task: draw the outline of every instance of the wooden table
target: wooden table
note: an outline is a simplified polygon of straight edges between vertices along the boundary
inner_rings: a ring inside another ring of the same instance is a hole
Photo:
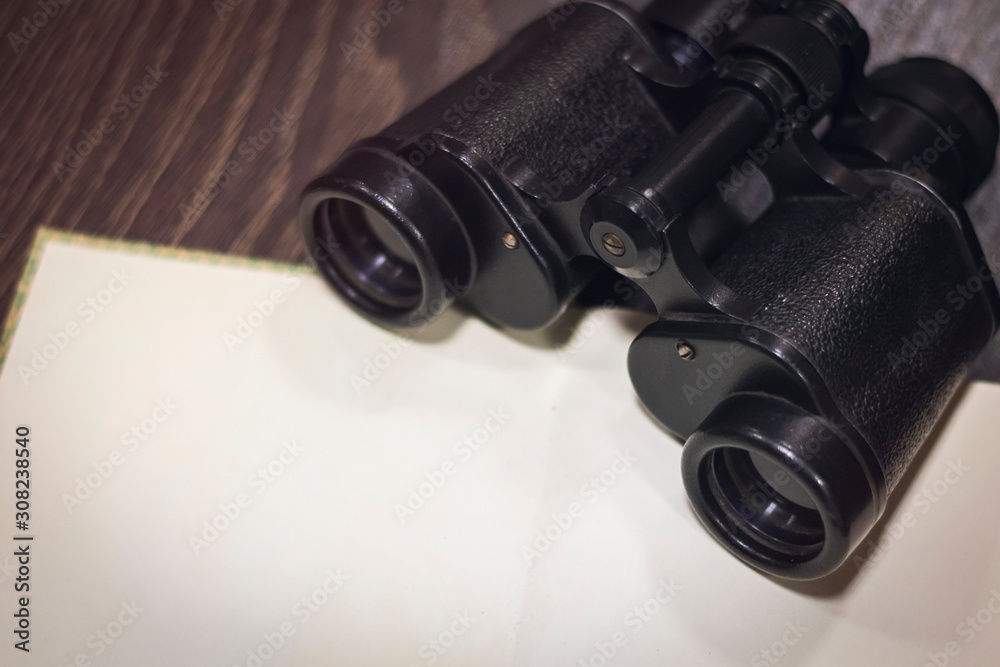
[[[347,54],[342,47],[384,0],[148,0],[132,3],[95,0],[7,0],[0,8],[6,39],[0,50],[0,313],[6,311],[35,228],[40,225],[116,237],[283,260],[303,261],[305,256],[294,221],[299,191],[353,140],[374,133],[496,49],[513,32],[557,3],[550,0],[400,0],[404,8],[365,49]],[[874,65],[915,53],[943,56],[973,72],[1000,102],[1000,6],[992,0],[846,0],[872,36]],[[986,244],[1000,249],[999,173],[995,173],[969,206]]]

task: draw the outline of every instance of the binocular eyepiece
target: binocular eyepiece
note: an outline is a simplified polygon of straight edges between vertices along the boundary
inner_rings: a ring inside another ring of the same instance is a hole
[[[1000,295],[962,204],[992,171],[1000,130],[992,100],[967,73],[938,59],[910,59],[864,75],[869,39],[848,10],[833,0],[656,1],[641,15],[612,0],[591,0],[555,10],[517,35],[506,48],[376,136],[355,144],[304,193],[299,222],[319,271],[352,308],[375,323],[391,327],[424,327],[455,301],[502,328],[535,329],[551,324],[571,304],[608,300],[660,316],[631,344],[628,368],[640,400],[668,431],[685,442],[681,475],[695,511],[720,542],[747,563],[778,576],[803,580],[824,576],[841,566],[885,511],[887,498],[997,327]]]
[[[348,155],[324,181],[322,188],[306,194],[304,205],[311,213],[304,221],[304,230],[318,267],[333,287],[364,315],[384,325],[410,327],[429,322],[470,285],[475,275],[475,257],[464,226],[451,206],[434,185],[397,155],[376,149],[356,151]],[[439,303],[434,300],[444,294],[446,299]]]

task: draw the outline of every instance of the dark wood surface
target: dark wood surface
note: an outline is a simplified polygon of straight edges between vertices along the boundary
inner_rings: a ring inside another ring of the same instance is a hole
[[[148,0],[132,3],[103,0],[9,0],[0,6],[0,24],[6,32],[0,55],[0,314],[7,310],[35,228],[40,225],[115,237],[282,260],[305,260],[294,218],[299,190],[354,140],[375,132],[488,55],[514,31],[558,3],[551,0],[400,0],[404,8],[369,46],[348,58],[341,47],[385,0],[191,0]],[[1000,6],[993,0],[847,0],[873,38],[873,65],[916,54],[943,56],[972,71],[1000,103]],[[969,206],[986,245],[1000,249],[1000,175],[994,174]],[[35,31],[22,29],[45,5],[53,15]],[[199,202],[195,190],[210,190],[215,181],[225,182],[209,201]],[[81,142],[96,143],[84,158],[67,154]],[[273,124],[279,131],[268,142],[271,121],[276,112],[291,120]],[[147,67],[166,72],[159,84],[149,77]]]

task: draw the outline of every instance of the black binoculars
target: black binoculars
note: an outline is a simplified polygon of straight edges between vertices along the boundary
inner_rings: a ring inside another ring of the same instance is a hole
[[[628,350],[628,369],[639,398],[666,430],[683,441],[682,480],[698,517],[723,545],[756,568],[789,579],[816,579],[840,567],[875,524],[908,465],[997,329],[1000,295],[962,203],[993,169],[1000,129],[992,100],[969,75],[948,63],[926,58],[904,60],[865,76],[870,40],[849,11],[833,0],[659,0],[640,13],[612,0],[573,0],[527,27],[496,55],[377,135],[354,145],[305,191],[299,216],[308,246],[325,280],[360,314],[386,327],[422,327],[455,301],[501,328],[538,329],[555,321],[571,301],[585,306],[605,302],[658,314]]]

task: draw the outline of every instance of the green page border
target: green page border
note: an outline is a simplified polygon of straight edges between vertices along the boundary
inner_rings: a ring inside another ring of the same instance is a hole
[[[52,241],[77,246],[122,251],[137,254],[231,267],[282,270],[305,274],[315,274],[314,270],[309,265],[239,257],[219,253],[156,245],[150,243],[106,238],[48,228],[40,226],[36,232],[25,269],[20,280],[0,337],[0,374],[2,372],[27,299],[43,253],[47,244]]]

